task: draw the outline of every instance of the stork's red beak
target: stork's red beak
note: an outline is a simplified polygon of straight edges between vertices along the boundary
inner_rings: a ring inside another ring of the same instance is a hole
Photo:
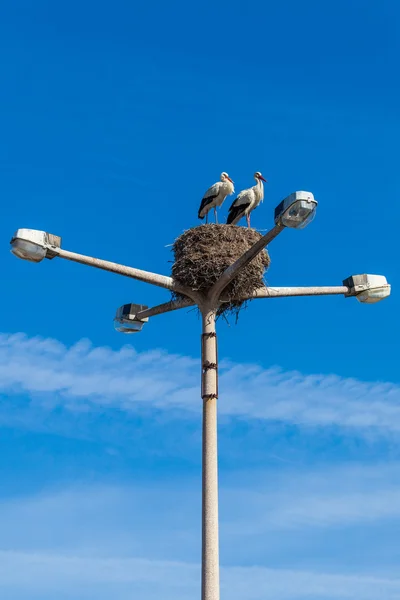
[[[232,179],[228,176],[225,178],[227,179],[232,183],[234,183]]]
[[[260,179],[265,182],[267,182],[267,180],[261,175],[259,175],[259,179]]]

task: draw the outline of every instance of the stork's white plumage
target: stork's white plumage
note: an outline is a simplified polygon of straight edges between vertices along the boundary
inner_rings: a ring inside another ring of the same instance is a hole
[[[208,221],[208,213],[212,208],[214,209],[215,221],[217,224],[217,207],[221,206],[227,196],[234,193],[234,188],[233,181],[225,171],[221,173],[220,181],[211,186],[205,193],[202,200],[198,213],[198,218],[203,220],[206,216],[206,224]]]
[[[246,218],[248,227],[250,228],[250,213],[257,207],[259,203],[263,201],[264,195],[264,189],[263,182],[267,181],[260,172],[255,172],[254,177],[256,180],[256,185],[248,189],[241,191],[230,207],[227,220],[227,224],[236,224],[244,215]]]

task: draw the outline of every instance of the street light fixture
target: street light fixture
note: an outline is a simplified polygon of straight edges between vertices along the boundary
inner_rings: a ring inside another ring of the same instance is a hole
[[[291,194],[283,200],[275,209],[275,224],[297,229],[302,229],[308,225],[315,217],[317,205],[318,204],[311,192],[302,191],[298,191]]]
[[[42,231],[27,229],[18,229],[15,233],[11,240],[11,252],[18,258],[32,262],[40,262],[45,258],[53,258],[57,254],[56,250],[61,247],[61,237]]]
[[[354,275],[344,280],[342,284],[350,289],[346,296],[355,296],[359,302],[370,304],[376,303],[388,297],[391,292],[391,287],[384,276],[378,275],[365,274],[361,275]]]
[[[137,333],[141,331],[145,323],[148,322],[148,318],[138,318],[137,314],[148,309],[148,306],[136,304],[127,304],[120,307],[117,311],[114,321],[114,326],[116,331],[128,334]]]
[[[224,290],[240,271],[248,264],[286,228],[302,229],[311,222],[315,215],[317,203],[311,192],[298,191],[285,198],[275,210],[275,226],[269,231],[234,263],[225,270],[219,279],[206,294],[181,285],[170,277],[83,255],[61,249],[61,238],[44,232],[26,229],[19,229],[11,240],[12,252],[20,258],[34,262],[55,256],[125,276],[176,292],[185,298],[150,307],[136,304],[128,304],[119,308],[114,321],[117,332],[132,333],[141,331],[145,322],[153,316],[197,305],[202,315],[202,331],[201,360],[202,370],[201,385],[203,405],[202,480],[202,600],[219,600],[219,555],[217,433],[218,363],[217,355],[216,316],[218,308],[224,301]],[[263,287],[255,291],[250,298],[237,298],[239,300],[296,296],[311,296],[334,295],[355,296],[360,302],[373,303],[390,296],[390,287],[385,277],[377,275],[355,275],[345,280],[342,286],[318,287],[297,287],[281,288]]]

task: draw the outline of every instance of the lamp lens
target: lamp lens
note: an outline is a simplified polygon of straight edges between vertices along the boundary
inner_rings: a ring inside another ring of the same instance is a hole
[[[16,256],[21,259],[26,260],[32,262],[39,262],[45,258],[46,254],[46,249],[33,242],[28,241],[20,239],[15,239],[12,244],[11,252]]]

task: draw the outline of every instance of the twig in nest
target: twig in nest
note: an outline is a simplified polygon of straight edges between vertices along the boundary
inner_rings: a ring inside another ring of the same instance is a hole
[[[175,281],[180,284],[201,292],[206,293],[219,278],[227,267],[234,263],[240,256],[262,237],[260,233],[253,229],[229,225],[206,224],[186,231],[173,243],[173,249],[175,260],[172,269],[172,275]],[[270,259],[267,251],[263,250],[255,259],[239,272],[235,278],[225,289],[223,293],[226,300],[218,309],[217,316],[234,314],[237,320],[240,311],[245,305],[245,301],[240,299],[250,296],[257,289],[263,285],[264,274],[270,263]],[[173,291],[173,299],[181,299],[182,295]]]

